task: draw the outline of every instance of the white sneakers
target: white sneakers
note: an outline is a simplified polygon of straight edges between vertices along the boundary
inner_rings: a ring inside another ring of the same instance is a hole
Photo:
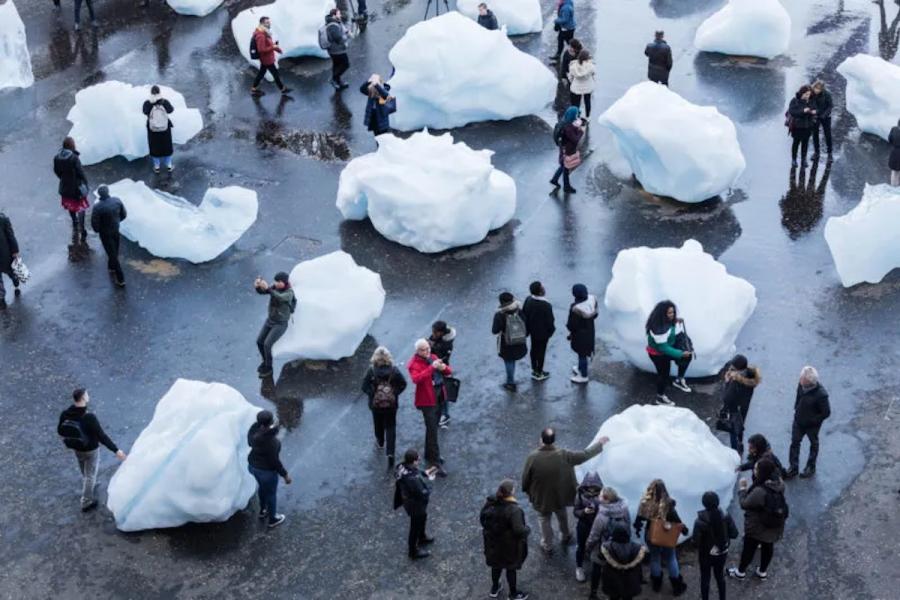
[[[687,384],[684,378],[676,378],[673,382],[673,386],[682,391],[689,394],[692,390]]]
[[[575,574],[576,581],[577,581],[582,583],[586,581],[586,577],[584,569],[581,567],[576,567]]]
[[[578,375],[574,375],[569,379],[574,383],[580,384],[584,384],[590,381],[588,377],[581,376],[580,374],[576,374]]]
[[[674,406],[676,404],[668,398],[665,394],[658,394],[655,403],[658,405]]]

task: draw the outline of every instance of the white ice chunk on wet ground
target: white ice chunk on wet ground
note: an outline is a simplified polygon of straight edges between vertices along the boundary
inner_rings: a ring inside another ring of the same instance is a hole
[[[698,50],[738,56],[752,56],[771,59],[786,52],[789,48],[792,24],[790,16],[779,0],[729,0],[728,4],[705,20],[698,29],[695,36],[694,45]]]
[[[611,130],[616,138],[616,144],[642,186],[650,193],[674,198],[683,202],[701,202],[721,194],[729,189],[743,172],[746,165],[733,123],[715,108],[693,105],[665,86],[651,82],[643,82],[632,87],[604,113],[600,117],[598,122]]]
[[[508,35],[520,35],[542,31],[543,25],[541,7],[539,0],[492,0],[487,4],[496,17],[501,28],[506,26]],[[464,15],[477,21],[478,15],[478,5],[484,0],[458,0],[456,6],[457,10]]]
[[[190,16],[205,16],[209,14],[222,4],[223,0],[166,0],[170,7],[177,13]]]
[[[246,436],[260,409],[246,401],[238,391],[225,384],[178,379],[159,401],[149,424],[140,434],[128,453],[128,457],[115,472],[109,484],[107,506],[114,515],[117,529],[131,531],[179,526],[189,522],[220,522],[246,507],[257,486],[254,478],[248,471],[247,458],[250,450]]]
[[[612,278],[606,289],[604,302],[617,344],[633,364],[644,371],[656,372],[646,352],[647,340],[644,323],[657,302],[668,299],[674,302],[693,342],[696,354],[687,373],[688,378],[714,375],[736,353],[735,340],[754,310],[757,302],[755,288],[745,280],[727,273],[725,266],[703,251],[701,244],[693,239],[686,241],[681,248],[629,248],[619,252],[612,268]]]
[[[8,87],[28,88],[34,83],[30,56],[27,45],[25,27],[13,0],[9,0],[4,4],[0,4],[0,89]]]
[[[290,273],[290,281],[299,301],[286,332],[273,346],[273,357],[281,359],[337,360],[353,355],[384,308],[385,295],[380,275],[357,264],[350,255],[341,250],[297,264]]]
[[[454,143],[450,133],[435,137],[426,131],[416,133],[404,140],[389,134],[378,136],[378,151],[353,159],[340,174],[336,205],[346,219],[362,220],[369,217],[375,229],[389,239],[424,252],[439,252],[455,247],[478,243],[492,230],[502,227],[512,218],[516,207],[516,186],[512,177],[492,167],[490,150],[474,150],[462,142]]]
[[[595,440],[607,435],[610,440],[601,453],[575,469],[579,482],[588,471],[598,472],[604,484],[612,486],[627,502],[632,519],[637,513],[641,496],[653,479],[663,479],[671,497],[677,502],[677,511],[687,526],[691,527],[697,512],[703,509],[701,499],[705,491],[714,491],[719,495],[721,508],[726,511],[731,501],[736,477],[735,469],[740,461],[737,453],[724,445],[714,436],[709,427],[689,409],[677,407],[642,405],[634,405],[608,419],[601,425]]]
[[[81,90],[75,94],[75,103],[66,117],[73,125],[68,135],[75,139],[82,163],[86,165],[94,164],[119,155],[131,160],[147,156],[149,152],[146,124],[147,118],[142,112],[143,104],[150,96],[151,85],[134,86],[118,81],[107,81]],[[173,124],[172,137],[174,144],[185,144],[204,127],[199,109],[188,108],[183,95],[171,88],[160,85],[161,95],[172,104],[175,111],[168,116]]]
[[[885,61],[878,57],[863,54],[859,54],[845,59],[836,70],[847,80],[846,95],[846,108],[855,118],[861,131],[876,135],[887,140],[892,127],[896,126],[900,117],[900,66]]]
[[[886,184],[874,185],[867,184],[861,201],[854,209],[842,216],[829,218],[824,229],[824,235],[843,285],[847,288],[862,282],[879,283],[892,269],[900,267],[900,236],[897,232],[897,226],[900,221],[900,187],[893,187]]]
[[[180,197],[149,188],[142,182],[136,182],[130,179],[124,179],[108,186],[111,196],[119,197],[125,205],[128,215],[119,228],[123,236],[143,247],[153,255],[164,258],[182,258],[196,264],[212,260],[221,254],[237,241],[256,220],[258,208],[257,192],[241,187],[209,188],[198,206]]]
[[[392,117],[392,124],[397,130],[410,131],[425,127],[445,129],[480,121],[505,120],[540,112],[555,98],[557,78],[540,60],[517,49],[502,31],[489,31],[457,12],[452,12],[412,25],[390,51],[389,58],[396,71],[390,82],[399,109]]]

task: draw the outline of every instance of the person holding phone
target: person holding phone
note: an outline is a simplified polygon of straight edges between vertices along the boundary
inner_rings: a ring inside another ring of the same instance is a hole
[[[434,542],[434,538],[426,535],[427,512],[431,491],[431,483],[436,475],[437,467],[433,466],[424,471],[420,470],[420,458],[417,449],[409,449],[405,452],[403,462],[395,469],[395,478],[394,511],[402,505],[410,518],[410,526],[408,538],[408,556],[414,560],[430,557],[430,553],[421,547]]]
[[[415,353],[408,363],[407,368],[411,378],[416,387],[414,399],[415,407],[422,412],[425,428],[425,458],[430,467],[434,467],[436,475],[446,477],[438,442],[438,430],[439,418],[437,397],[446,394],[444,383],[444,377],[453,374],[450,366],[433,354],[429,342],[424,339],[418,339],[415,344]]]
[[[677,376],[673,383],[675,387],[687,393],[692,392],[685,380],[685,375],[693,356],[693,352],[676,348],[676,340],[679,333],[685,333],[683,319],[678,318],[676,305],[670,300],[664,300],[656,304],[645,323],[645,330],[647,337],[647,344],[646,351],[657,372],[656,391],[657,398],[656,403],[670,406],[675,404],[666,395],[666,389],[669,384],[671,363],[675,362],[677,366]]]
[[[257,415],[256,423],[251,426],[248,432],[248,443],[251,449],[248,458],[248,469],[257,481],[260,507],[259,519],[267,519],[269,528],[274,528],[283,523],[286,519],[285,515],[277,513],[277,498],[278,476],[282,477],[286,485],[292,484],[292,480],[280,460],[281,443],[277,436],[280,428],[269,410],[262,410]]]

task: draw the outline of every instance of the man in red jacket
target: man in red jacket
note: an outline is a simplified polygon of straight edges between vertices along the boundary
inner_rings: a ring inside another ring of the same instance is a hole
[[[251,93],[255,96],[260,96],[265,93],[257,88],[268,70],[272,75],[275,83],[280,90],[282,94],[286,94],[292,90],[284,86],[280,78],[276,64],[275,54],[284,52],[276,42],[274,42],[270,34],[271,22],[269,17],[260,17],[260,23],[253,35],[260,63],[260,68],[251,88]]]
[[[416,386],[415,397],[415,407],[422,412],[426,430],[425,447],[425,457],[429,465],[437,468],[436,474],[441,477],[446,477],[447,473],[443,468],[438,443],[438,411],[437,394],[444,394],[444,383],[443,378],[452,374],[450,366],[442,362],[436,355],[432,354],[429,342],[424,339],[419,339],[415,344],[415,353],[408,363],[408,371],[413,382]]]

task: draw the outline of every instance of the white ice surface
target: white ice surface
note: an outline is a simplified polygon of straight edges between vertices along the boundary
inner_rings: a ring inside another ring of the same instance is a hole
[[[416,133],[405,140],[386,133],[378,137],[378,150],[354,159],[345,167],[340,176],[336,205],[346,219],[361,220],[369,217],[376,230],[389,239],[424,252],[436,252],[479,242],[492,230],[501,227],[512,218],[516,207],[516,185],[511,177],[491,165],[491,150],[472,150],[463,142],[454,143],[450,133],[435,137],[426,131]]]
[[[217,7],[221,5],[224,0],[166,0],[170,7],[177,13],[190,16],[205,16],[214,11]]]
[[[389,59],[397,70],[390,81],[392,94],[397,98],[398,111],[392,116],[392,126],[399,130],[410,131],[426,127],[446,129],[480,121],[509,119],[540,112],[555,98],[557,78],[540,60],[517,49],[502,31],[489,31],[457,12],[452,12],[412,25],[390,51]]]
[[[704,251],[697,240],[687,240],[681,248],[629,248],[619,252],[612,268],[612,278],[607,287],[604,301],[617,343],[634,365],[645,371],[654,372],[654,368],[646,353],[647,339],[644,323],[657,302],[668,299],[674,302],[693,342],[696,354],[687,373],[688,378],[714,375],[736,353],[735,340],[754,310],[757,302],[755,288],[747,281],[727,273],[725,266]]]
[[[297,264],[290,273],[290,281],[299,302],[286,332],[273,346],[273,357],[281,359],[337,360],[352,356],[383,309],[385,297],[380,275],[357,264],[350,255],[341,250]]]
[[[900,236],[897,232],[897,226],[900,221],[900,187],[893,187],[886,184],[874,185],[866,184],[861,203],[843,216],[829,218],[824,229],[824,235],[843,285],[847,288],[862,282],[879,283],[892,269],[900,267]]]
[[[603,114],[599,118],[598,122],[613,131],[619,149],[630,165],[633,173],[644,188],[651,193],[674,198],[683,202],[700,202],[716,196],[728,190],[743,172],[746,165],[733,123],[715,108],[695,105],[687,101],[665,86],[647,81],[633,86]]]
[[[135,86],[117,81],[107,81],[83,89],[76,93],[74,105],[66,117],[73,125],[68,135],[75,139],[82,163],[86,165],[94,164],[119,155],[131,160],[146,156],[149,152],[146,123],[147,118],[142,111],[144,101],[149,100],[151,85]],[[188,109],[183,94],[165,86],[160,86],[161,95],[172,104],[174,111],[169,117],[173,125],[172,138],[174,144],[184,144],[203,129],[202,117],[198,109]]]
[[[0,4],[0,89],[7,87],[28,88],[34,83],[30,56],[27,45],[25,26],[18,12],[13,0],[9,0],[4,4]]]
[[[123,531],[176,527],[189,522],[220,522],[246,507],[257,486],[255,480],[248,470],[247,459],[250,449],[245,436],[260,409],[248,403],[238,391],[224,384],[178,379],[157,404],[151,421],[138,437],[109,483],[107,506],[114,515],[117,528]]]
[[[182,258],[194,263],[206,262],[214,259],[236,242],[256,220],[258,207],[257,192],[241,187],[209,188],[198,206],[180,197],[149,188],[142,182],[136,182],[130,179],[124,179],[108,186],[111,196],[119,197],[125,205],[128,214],[120,229],[122,235],[140,245],[153,255],[164,258]]]
[[[728,4],[705,20],[698,29],[695,36],[694,45],[698,50],[740,56],[752,56],[771,59],[786,52],[789,48],[792,25],[790,15],[778,0],[729,0]]]
[[[519,35],[543,31],[543,24],[540,0],[489,0],[488,5],[489,9],[493,12],[498,21],[499,27],[507,27],[507,35]],[[468,17],[477,21],[478,15],[478,5],[484,0],[458,0],[456,7],[459,12]]]
[[[878,57],[862,54],[858,54],[846,59],[836,69],[847,80],[846,93],[846,108],[855,118],[859,127],[862,131],[876,135],[887,140],[892,127],[896,126],[900,117],[900,66],[885,61]]]
[[[689,409],[677,407],[642,405],[634,405],[609,418],[601,426],[594,440],[607,435],[610,440],[599,455],[575,468],[579,482],[588,471],[598,472],[604,484],[612,486],[627,501],[632,518],[636,517],[642,494],[653,479],[662,479],[670,495],[677,503],[676,510],[687,526],[691,527],[698,511],[703,509],[701,499],[705,491],[714,491],[719,495],[721,507],[726,511],[731,501],[736,478],[735,467],[740,463],[738,453],[721,443],[713,434],[708,426]]]

